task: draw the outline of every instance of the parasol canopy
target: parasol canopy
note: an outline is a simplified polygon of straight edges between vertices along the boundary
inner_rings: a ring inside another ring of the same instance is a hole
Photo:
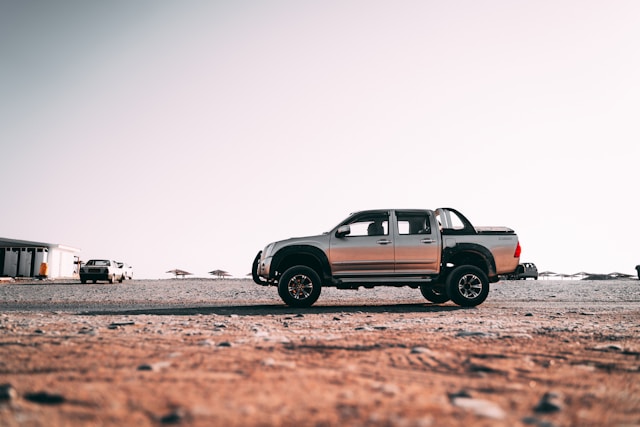
[[[217,269],[217,270],[210,271],[209,274],[213,275],[219,278],[228,277],[232,275],[227,272],[226,271]]]
[[[181,277],[183,277],[187,275],[192,275],[192,273],[179,269],[175,269],[165,272],[167,273],[174,274],[176,278]]]

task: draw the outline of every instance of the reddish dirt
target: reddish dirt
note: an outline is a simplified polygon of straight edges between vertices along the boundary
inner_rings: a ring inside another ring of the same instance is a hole
[[[479,309],[461,310],[451,305],[409,304],[397,306],[325,306],[297,311],[272,306],[187,313],[176,310],[159,311],[155,314],[92,314],[11,312],[0,316],[0,384],[7,384],[0,393],[0,424],[4,426],[132,425],[319,426],[351,425],[362,426],[529,426],[623,426],[640,424],[640,375],[639,310],[635,307],[595,312],[549,310],[526,312],[499,302],[487,302]]]

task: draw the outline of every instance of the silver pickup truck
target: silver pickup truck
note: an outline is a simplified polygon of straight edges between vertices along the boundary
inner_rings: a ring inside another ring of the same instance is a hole
[[[316,236],[293,238],[268,244],[255,258],[252,267],[253,281],[260,285],[277,286],[279,295],[288,306],[308,307],[317,301],[323,286],[345,289],[370,288],[376,286],[408,286],[419,289],[426,299],[435,303],[444,303],[450,300],[461,306],[477,306],[487,298],[490,283],[498,282],[500,275],[513,274],[519,263],[521,248],[515,231],[505,227],[474,227],[464,215],[452,208],[440,208],[434,211],[409,209],[371,210],[353,213],[329,232]]]

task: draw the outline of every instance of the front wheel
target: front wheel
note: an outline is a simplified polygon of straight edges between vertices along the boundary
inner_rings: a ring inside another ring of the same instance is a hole
[[[454,268],[446,279],[446,287],[448,294],[452,301],[458,305],[466,307],[471,307],[476,306],[484,302],[488,295],[489,291],[489,281],[485,273],[480,269],[474,266],[465,265]]]
[[[317,273],[311,268],[304,266],[293,266],[285,271],[280,278],[278,285],[278,293],[282,300],[288,305],[292,307],[308,307],[315,303],[320,296],[321,288],[321,280]]]
[[[441,285],[428,285],[424,284],[419,287],[424,298],[433,303],[439,304],[446,303],[450,299],[446,292],[446,289]]]

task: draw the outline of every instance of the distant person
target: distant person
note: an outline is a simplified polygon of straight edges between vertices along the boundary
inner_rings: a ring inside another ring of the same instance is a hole
[[[640,281],[640,265],[638,265],[634,268],[637,270],[638,278]]]

